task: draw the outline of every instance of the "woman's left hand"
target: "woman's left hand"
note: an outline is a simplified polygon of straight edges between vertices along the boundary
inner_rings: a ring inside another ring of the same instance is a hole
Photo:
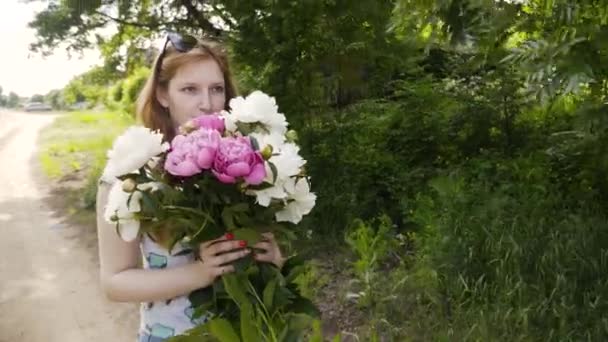
[[[279,247],[273,234],[271,233],[262,233],[263,240],[252,246],[254,249],[254,257],[257,261],[273,263],[275,265],[280,269],[285,262],[285,258],[283,257]]]

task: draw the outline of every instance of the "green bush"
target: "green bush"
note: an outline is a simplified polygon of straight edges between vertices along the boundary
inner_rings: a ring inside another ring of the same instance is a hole
[[[140,67],[132,72],[126,80],[122,84],[122,89],[121,104],[124,110],[129,114],[134,115],[135,111],[135,103],[139,94],[143,87],[150,74],[150,69],[146,67]]]
[[[124,82],[122,80],[117,82],[111,87],[109,89],[104,103],[107,108],[114,111],[121,110],[121,103],[123,94],[123,90],[122,90]]]
[[[353,219],[359,218],[367,220],[385,212],[400,228],[406,223],[403,219],[412,207],[411,198],[432,178],[443,168],[461,161],[464,152],[454,135],[461,134],[465,140],[469,136],[477,135],[478,131],[466,131],[453,123],[458,116],[463,116],[470,107],[464,106],[463,101],[446,96],[438,97],[441,92],[440,85],[432,81],[421,81],[412,84],[403,83],[392,101],[365,101],[338,112],[327,114],[321,119],[313,121],[301,131],[303,154],[308,161],[308,169],[313,181],[312,186],[319,196],[316,207],[309,222],[318,229],[339,235]],[[478,143],[478,149],[485,146]]]
[[[590,202],[580,203],[551,183],[549,161],[544,155],[536,154],[511,160],[497,159],[490,156],[472,161],[469,165],[450,176],[438,178],[432,181],[433,195],[418,196],[418,206],[412,217],[419,227],[416,249],[419,258],[428,259],[439,278],[438,293],[444,293],[442,313],[453,323],[454,337],[458,340],[464,338],[486,340],[605,340],[608,336],[605,318],[608,314],[608,302],[603,300],[608,290],[608,217],[600,207]]]

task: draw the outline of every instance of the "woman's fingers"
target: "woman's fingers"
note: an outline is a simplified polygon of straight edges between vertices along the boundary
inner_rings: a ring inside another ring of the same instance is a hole
[[[241,249],[247,246],[246,241],[220,241],[213,244],[209,246],[203,250],[203,254],[209,257],[234,250]]]
[[[271,232],[265,232],[267,233],[262,233],[261,235],[266,238],[266,239],[270,241],[274,241],[275,239],[274,234]]]
[[[268,262],[273,262],[274,260],[274,254],[269,252],[265,253],[255,253],[255,257],[254,255],[255,260],[259,261]]]
[[[234,239],[234,235],[230,233],[227,233],[219,238],[201,243],[200,247],[204,249],[207,248],[208,248],[216,243],[223,241],[232,240]]]
[[[229,265],[225,266],[215,267],[213,270],[215,278],[225,274],[231,273],[235,271],[234,267],[232,265]]]
[[[254,248],[263,250],[266,252],[270,251],[273,247],[273,246],[270,242],[262,241],[257,243],[253,246]]]
[[[226,264],[241,258],[249,254],[251,250],[247,249],[243,249],[238,251],[227,253],[222,254],[215,257],[210,261],[213,266],[222,266]]]

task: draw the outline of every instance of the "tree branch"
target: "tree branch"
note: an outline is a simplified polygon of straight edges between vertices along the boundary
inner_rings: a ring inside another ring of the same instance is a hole
[[[188,17],[193,18],[200,26],[203,30],[208,32],[215,37],[222,36],[223,30],[217,28],[203,16],[203,15],[194,5],[191,0],[180,0],[180,2],[186,9],[188,13]]]
[[[95,11],[94,13],[113,21],[122,25],[132,26],[136,27],[147,28],[152,30],[156,30],[160,27],[165,25],[163,24],[148,24],[144,23],[132,22],[118,18],[113,17],[105,13],[99,11]]]

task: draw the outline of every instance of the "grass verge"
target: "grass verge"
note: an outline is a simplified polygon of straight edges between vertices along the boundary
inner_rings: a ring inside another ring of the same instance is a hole
[[[107,151],[111,146],[115,138],[134,122],[133,118],[125,115],[112,112],[71,112],[59,118],[41,134],[38,158],[44,173],[52,183],[52,191],[63,196],[64,203],[70,215],[82,212],[84,208],[90,213],[94,210],[97,185],[97,181],[105,164]]]

